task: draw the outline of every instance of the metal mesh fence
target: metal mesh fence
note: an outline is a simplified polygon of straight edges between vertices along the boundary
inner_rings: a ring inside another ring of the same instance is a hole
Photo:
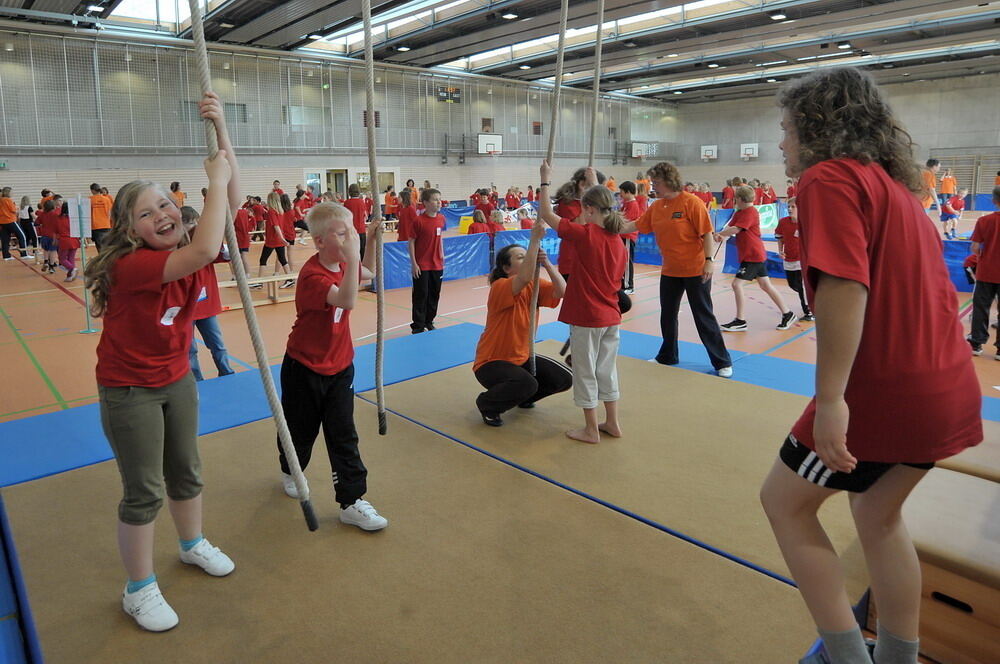
[[[203,139],[197,112],[198,89],[192,52],[182,47],[70,36],[19,33],[3,35],[15,47],[0,60],[0,142],[7,152],[136,152],[168,154],[199,152]],[[362,64],[321,62],[296,56],[258,55],[216,50],[211,53],[211,73],[214,87],[224,102],[233,142],[244,152],[361,152],[367,148],[362,116],[365,103],[364,74]],[[485,118],[492,120],[492,132],[504,134],[504,153],[523,156],[542,154],[546,148],[551,91],[546,88],[389,68],[377,70],[376,107],[380,114],[377,139],[380,150],[437,153],[444,150],[446,134],[452,146],[464,137],[472,150]],[[564,91],[556,151],[563,154],[586,154],[591,106],[589,91]],[[597,154],[610,158],[616,141],[630,140],[630,119],[653,105],[631,100],[602,100],[599,109]]]

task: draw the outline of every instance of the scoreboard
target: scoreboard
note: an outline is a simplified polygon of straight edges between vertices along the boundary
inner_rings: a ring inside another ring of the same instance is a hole
[[[457,87],[437,86],[436,89],[436,97],[439,101],[447,103],[462,103],[462,96],[461,89]]]

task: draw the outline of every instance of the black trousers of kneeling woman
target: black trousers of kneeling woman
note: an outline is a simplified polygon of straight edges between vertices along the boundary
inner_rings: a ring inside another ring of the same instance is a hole
[[[536,375],[532,376],[529,370],[529,362],[519,365],[504,361],[494,361],[484,364],[475,371],[475,377],[487,390],[478,396],[476,402],[480,412],[492,415],[498,415],[517,406],[528,406],[537,401],[553,394],[569,390],[572,386],[572,371],[558,361],[541,355],[536,355]]]

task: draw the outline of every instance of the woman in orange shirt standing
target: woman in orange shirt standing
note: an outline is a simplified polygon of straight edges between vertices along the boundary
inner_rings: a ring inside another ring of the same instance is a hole
[[[185,206],[186,194],[180,190],[180,184],[178,181],[170,182],[170,196],[177,206],[179,208]]]
[[[957,191],[957,186],[955,177],[954,177],[950,168],[946,168],[940,180],[940,189],[938,193],[938,199],[940,204],[944,205],[948,199],[955,195]]]
[[[386,219],[395,219],[399,205],[398,198],[394,191],[394,187],[391,185],[386,188],[384,199],[384,214]]]
[[[18,216],[18,207],[11,196],[12,187],[4,187],[0,192],[0,242],[2,242],[2,255],[4,260],[13,260],[10,251],[10,240],[12,236],[15,238],[22,257],[30,257],[25,248],[25,242],[17,222]]]
[[[528,249],[516,244],[506,246],[497,254],[495,266],[489,277],[490,289],[488,299],[486,324],[478,344],[473,369],[476,379],[487,389],[476,398],[477,407],[485,423],[491,426],[502,426],[501,414],[516,407],[532,408],[537,401],[550,395],[568,390],[572,385],[572,372],[560,362],[537,354],[535,376],[529,370],[530,305],[536,261],[545,268],[549,280],[539,279],[538,307],[557,307],[565,291],[565,281],[539,249],[541,239],[545,234],[545,225],[539,220],[533,225]]]

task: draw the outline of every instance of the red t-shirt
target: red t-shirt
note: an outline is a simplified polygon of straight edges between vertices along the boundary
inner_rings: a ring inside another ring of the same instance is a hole
[[[748,207],[744,209],[735,211],[731,220],[727,225],[741,229],[736,235],[736,242],[739,262],[766,262],[766,254],[760,232],[760,220],[758,211],[753,207]]]
[[[522,230],[529,229],[533,228],[535,222],[530,218],[525,217],[520,220],[520,226]]]
[[[487,222],[488,231],[492,237],[498,232],[506,230],[503,224],[495,222],[492,219]]]
[[[786,198],[790,198],[795,197],[796,193],[796,189],[795,185],[789,185],[786,189]]]
[[[281,213],[281,226],[285,240],[288,242],[295,242],[295,223],[297,219],[296,212],[294,208]]]
[[[563,218],[558,227],[558,233],[562,241],[560,252],[568,245],[572,245],[577,259],[572,277],[568,282],[563,304],[558,320],[571,325],[599,328],[621,324],[621,314],[618,303],[618,296],[627,260],[627,253],[619,235],[608,232],[594,224],[578,224]]]
[[[733,188],[729,186],[725,186],[722,191],[723,200],[721,206],[722,209],[734,209],[735,193]]]
[[[535,195],[534,190],[529,190],[527,193],[526,197],[528,202],[534,202],[535,198]]]
[[[510,194],[505,196],[505,203],[508,210],[516,208],[520,206],[520,198],[516,195]]]
[[[928,223],[920,200],[876,163],[864,165],[846,158],[820,162],[806,170],[798,185],[799,218],[804,279],[811,302],[820,273],[861,283],[869,290],[861,339],[844,396],[850,410],[847,447],[860,461],[922,463],[947,458],[982,441],[981,393],[958,312],[957,299],[942,256],[943,243],[933,224]],[[815,404],[813,399],[791,431],[796,438],[812,449]],[[838,314],[816,310],[820,326],[824,316]]]
[[[442,234],[446,227],[444,215],[439,214],[434,217],[430,217],[424,213],[414,218],[409,230],[410,234],[409,239],[414,241],[414,253],[418,267],[422,270],[444,270],[444,265]]]
[[[248,210],[241,207],[237,212],[233,222],[237,241],[238,249],[249,249],[250,243],[250,227],[251,225]]]
[[[397,239],[400,241],[405,241],[410,239],[412,235],[412,227],[417,214],[412,206],[405,206],[400,209],[398,216],[397,231]]]
[[[709,192],[692,192],[696,197],[706,204],[706,206],[709,206],[713,198],[712,194]]]
[[[959,214],[964,210],[965,204],[964,198],[958,197],[957,195],[949,198],[946,203],[942,212],[949,214]]]
[[[214,263],[228,262],[221,253],[213,263],[206,266],[200,271],[202,278],[202,286],[196,299],[195,309],[193,320],[200,320],[220,314],[222,310],[222,305]]]
[[[764,193],[762,197],[762,204],[774,204],[777,200],[777,195],[773,188],[768,188]]]
[[[340,264],[337,272],[327,269],[319,260],[319,254],[314,254],[302,267],[298,275],[295,298],[296,318],[287,342],[287,354],[320,375],[335,375],[350,366],[354,357],[354,352],[349,323],[350,311],[327,304],[327,297],[331,286],[340,286],[345,276],[346,264]]]
[[[469,202],[471,206],[478,206],[481,200],[481,196],[477,193],[473,193],[469,198]]]
[[[275,210],[269,208],[266,210],[265,223],[265,246],[274,248],[287,246],[284,239],[283,220],[283,214]],[[280,233],[275,227],[282,230]]]
[[[367,206],[364,201],[359,197],[345,199],[343,204],[352,214],[354,228],[360,235],[366,233],[366,224],[368,217],[368,211]],[[400,221],[402,218],[402,210],[400,216]]]
[[[97,349],[97,383],[106,387],[136,386],[156,388],[171,384],[184,377],[190,370],[188,355],[191,342],[196,299],[203,285],[204,271],[167,283],[162,283],[164,269],[171,252],[142,248],[118,259],[112,269],[112,281],[103,322],[104,327]]]
[[[472,222],[469,226],[467,234],[488,233],[490,230],[488,224],[481,223],[477,222]]]
[[[797,222],[790,217],[784,217],[779,221],[774,234],[776,239],[782,240],[785,254],[784,259],[787,261],[800,261],[800,253],[799,226]]]
[[[571,275],[576,261],[576,255],[575,250],[571,243],[562,242],[559,247],[558,262],[558,268],[561,275]],[[554,213],[563,219],[576,220],[582,213],[582,203],[578,200],[559,202],[554,209]]]
[[[481,202],[476,204],[475,209],[482,211],[488,221],[491,217],[492,213],[496,208],[491,203],[487,202]]]
[[[64,250],[75,249],[79,249],[81,245],[79,238],[71,236],[70,219],[68,215],[64,214],[59,214],[56,219],[56,233],[59,249]]]
[[[621,213],[627,221],[635,221],[643,214],[638,200],[632,199],[633,200],[623,201],[621,207]],[[626,238],[634,241],[638,239],[638,231],[622,235],[623,238]]]
[[[649,198],[644,195],[637,195],[635,200],[639,203],[640,209],[640,213],[644,213],[648,209],[649,205]]]
[[[266,206],[259,204],[254,204],[250,208],[254,215],[254,218],[256,222],[266,221],[268,218],[268,209]]]
[[[972,241],[981,244],[979,259],[976,276],[978,280],[990,283],[1000,283],[1000,211],[978,218],[971,237]]]
[[[299,218],[304,218],[305,213],[313,206],[312,200],[303,195],[303,196],[293,201],[293,208],[298,212]]]
[[[38,227],[38,235],[46,237],[53,238],[57,237],[57,228],[60,214],[54,210],[47,212],[43,211],[36,214],[36,224]]]
[[[755,196],[753,205],[758,205],[762,204],[764,196],[764,190],[758,187],[754,188]]]

